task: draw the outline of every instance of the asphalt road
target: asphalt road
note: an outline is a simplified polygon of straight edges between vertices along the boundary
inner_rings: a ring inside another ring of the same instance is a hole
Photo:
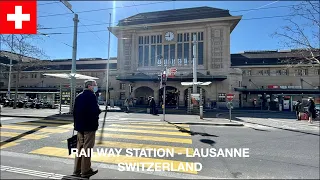
[[[139,116],[125,113],[108,113],[109,121],[103,134],[103,145],[96,144],[96,148],[124,148],[118,158],[94,157],[93,167],[98,168],[100,172],[91,178],[124,179],[122,178],[147,179],[174,178],[200,179],[209,178],[306,178],[319,179],[319,136],[287,131],[258,125],[239,127],[208,126],[170,125],[164,122],[155,122],[156,117],[150,118],[142,117],[140,122],[136,122]],[[72,122],[52,121],[47,120],[14,118],[1,121],[4,125],[1,129],[1,179],[14,178],[34,179],[41,178],[54,178],[59,179],[72,173],[74,161],[72,157],[68,157],[66,139],[72,136]],[[197,172],[187,170],[179,172],[159,171],[120,172],[117,163],[122,162],[152,162],[201,163],[203,167],[201,171]],[[249,157],[245,158],[239,157],[186,157],[186,148],[190,152],[194,152],[202,148],[223,148],[249,148]],[[175,152],[174,157],[125,157],[127,148],[137,148],[174,148]],[[101,131],[97,131],[97,141]],[[131,117],[135,122],[129,122]]]

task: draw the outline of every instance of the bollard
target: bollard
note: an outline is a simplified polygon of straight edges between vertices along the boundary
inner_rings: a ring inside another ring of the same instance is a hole
[[[203,119],[203,106],[200,106],[200,119]]]

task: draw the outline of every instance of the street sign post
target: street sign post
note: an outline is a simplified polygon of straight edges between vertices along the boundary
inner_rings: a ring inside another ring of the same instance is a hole
[[[230,101],[232,101],[234,97],[234,94],[229,94],[231,93],[227,94],[227,99]]]
[[[232,102],[228,102],[227,105],[228,110],[229,108],[229,119],[231,123],[231,111],[233,108],[233,103]]]
[[[174,77],[177,71],[177,69],[175,68],[169,68],[168,70],[167,68],[167,73],[168,77]]]

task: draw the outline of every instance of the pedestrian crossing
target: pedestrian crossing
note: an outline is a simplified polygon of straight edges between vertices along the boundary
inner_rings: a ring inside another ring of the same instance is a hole
[[[96,143],[94,149],[102,148],[103,149],[122,149],[121,153],[118,157],[108,156],[97,156],[96,149],[92,156],[92,161],[110,164],[129,163],[135,163],[139,164],[144,163],[148,163],[170,164],[176,171],[182,173],[195,174],[199,173],[193,169],[183,169],[177,167],[182,166],[188,166],[186,165],[195,166],[192,158],[186,158],[186,155],[194,152],[192,145],[192,136],[188,133],[179,131],[175,126],[164,122],[141,122],[143,123],[131,122],[126,123],[120,122],[111,124],[105,128],[102,134],[100,128],[96,133]],[[61,148],[61,145],[56,145],[60,147],[51,146],[47,146],[36,149],[28,153],[33,154],[65,158],[75,158],[71,154],[69,157],[67,148]],[[154,152],[151,156],[127,156],[126,150],[135,148],[141,150],[152,149],[156,151],[165,149],[169,149],[173,151],[175,155],[172,157],[165,157],[155,156]],[[180,126],[188,132],[190,129],[189,125],[182,125]],[[102,135],[102,143],[99,143],[99,137]],[[62,143],[67,147],[65,139]],[[154,166],[149,168],[154,169]]]
[[[2,124],[1,131],[0,135],[1,135],[0,149],[3,149],[13,147],[18,145],[22,142],[26,140],[29,140],[34,141],[50,137],[50,135],[60,133],[64,133],[70,131],[71,127],[66,126],[66,125],[70,125],[70,121],[63,121],[55,120],[57,121],[49,120],[36,120],[38,121],[16,122],[18,123],[6,124]]]

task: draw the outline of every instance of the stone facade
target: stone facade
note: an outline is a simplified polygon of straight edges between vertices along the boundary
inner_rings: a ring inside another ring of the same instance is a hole
[[[222,81],[209,80],[213,82],[208,86],[202,88],[205,90],[204,96],[206,101],[219,101],[218,96],[222,94],[232,93],[237,94],[232,88],[237,86],[241,80],[241,71],[232,69],[230,55],[230,34],[235,26],[242,17],[235,17],[231,16],[226,18],[198,19],[198,20],[175,22],[168,22],[153,24],[144,24],[145,28],[133,26],[119,27],[114,27],[109,30],[118,38],[118,75],[129,76],[136,74],[151,75],[159,75],[165,66],[164,60],[160,66],[150,66],[150,58],[147,66],[139,66],[139,37],[148,37],[152,38],[152,36],[162,35],[162,50],[161,54],[164,55],[164,45],[175,45],[174,60],[174,64],[166,67],[173,67],[177,68],[177,75],[182,76],[192,75],[192,46],[189,46],[188,53],[188,64],[179,64],[178,50],[179,38],[179,34],[183,35],[187,33],[190,37],[189,42],[192,42],[192,33],[197,32],[203,32],[203,59],[203,63],[197,65],[197,72],[207,77],[214,76],[226,76],[226,79]],[[130,97],[135,97],[138,90],[144,90],[140,87],[148,87],[152,91],[156,101],[159,103],[159,81],[155,81],[123,80],[122,78],[121,83],[125,83],[126,85],[133,84],[134,89]],[[185,91],[188,87],[181,85],[181,81],[168,81],[167,85],[176,88],[179,93],[179,106],[184,106],[186,96]],[[174,36],[174,41],[166,41],[165,36],[167,32],[173,32]],[[218,104],[225,105],[225,102],[218,102]],[[126,95],[129,96],[129,90],[127,89]],[[152,51],[149,49],[149,56]]]

